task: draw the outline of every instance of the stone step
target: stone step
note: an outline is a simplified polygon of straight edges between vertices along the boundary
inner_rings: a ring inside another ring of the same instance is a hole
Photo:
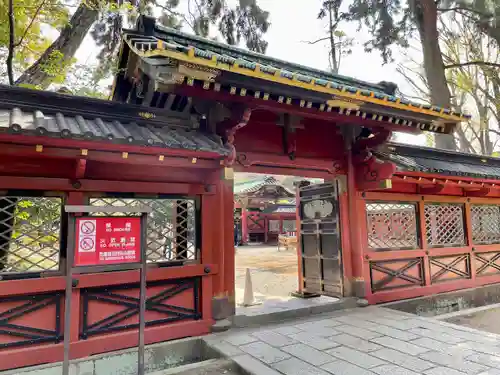
[[[195,363],[187,364],[172,368],[160,371],[149,373],[146,375],[213,375],[217,374],[234,375],[240,375],[241,373],[237,371],[236,367],[231,360],[223,359],[211,359]]]
[[[155,372],[163,373],[171,369],[177,369],[170,374],[177,374],[180,368],[185,365],[200,363],[220,358],[220,356],[215,351],[211,350],[201,338],[197,337],[147,345],[145,351],[145,368],[148,375]],[[137,348],[132,348],[123,350],[105,353],[71,361],[70,366],[70,375],[137,375]],[[5,371],[0,371],[0,375],[62,375],[62,362],[25,368]]]

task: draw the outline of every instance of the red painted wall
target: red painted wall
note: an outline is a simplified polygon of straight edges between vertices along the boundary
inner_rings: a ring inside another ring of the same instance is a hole
[[[301,157],[327,159],[334,161],[343,161],[345,156],[343,150],[344,149],[342,137],[337,133],[338,129],[334,124],[316,120],[305,120],[304,125],[307,129],[296,129],[297,143],[297,149],[296,156]],[[237,132],[235,138],[235,146],[238,152],[257,152],[283,155],[283,128],[277,125],[278,117],[275,115],[275,121],[261,121],[261,119],[252,117],[248,125]],[[269,117],[262,119],[269,120]]]

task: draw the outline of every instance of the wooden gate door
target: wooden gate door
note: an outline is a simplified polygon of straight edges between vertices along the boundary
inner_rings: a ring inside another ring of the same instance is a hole
[[[300,188],[300,219],[301,223],[300,232],[301,239],[300,243],[301,249],[303,291],[308,293],[339,297],[343,296],[342,254],[340,237],[338,191],[337,182],[311,185]]]

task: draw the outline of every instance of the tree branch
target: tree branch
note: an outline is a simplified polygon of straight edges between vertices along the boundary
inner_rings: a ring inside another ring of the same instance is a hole
[[[462,67],[474,65],[483,66],[495,67],[500,68],[500,63],[487,62],[483,61],[469,61],[471,62],[457,63],[446,65],[445,64],[444,69],[448,69]]]
[[[306,43],[312,45],[316,44],[320,42],[325,41],[330,39],[329,35],[328,37],[321,38],[313,41],[301,41],[302,43]]]
[[[8,8],[9,30],[9,38],[8,55],[6,60],[7,68],[9,83],[10,85],[14,85],[15,81],[14,82],[13,65],[13,61],[15,50],[15,41],[14,43],[15,35],[15,27],[14,23],[15,21],[14,17],[13,0],[9,0]]]
[[[179,17],[181,17],[186,23],[193,31],[194,33],[194,26],[187,18],[184,14],[177,12],[166,6],[158,3],[158,1],[154,1],[154,5],[160,8],[174,16]]]
[[[469,12],[485,17],[489,17],[493,16],[491,14],[482,12],[478,10],[462,6],[456,6],[458,7],[444,8],[437,8],[437,11],[443,13],[464,11]]]
[[[20,46],[24,40],[29,30],[33,24],[35,20],[40,12],[42,8],[45,4],[46,0],[43,0],[37,7],[33,16],[33,17],[28,25],[19,41],[15,44],[15,48]]]

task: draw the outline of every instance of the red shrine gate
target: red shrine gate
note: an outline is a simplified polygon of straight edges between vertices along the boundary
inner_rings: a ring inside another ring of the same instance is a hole
[[[134,205],[144,202],[152,207],[148,231],[148,298],[146,344],[208,333],[214,321],[234,315],[233,171],[286,174],[325,179],[326,185],[303,188],[300,195],[303,291],[327,294],[366,297],[373,303],[381,298],[367,292],[368,268],[385,257],[398,261],[408,254],[379,253],[371,259],[358,226],[365,220],[362,196],[390,186],[396,168],[391,160],[380,161],[371,150],[389,140],[390,130],[452,132],[457,123],[468,117],[451,110],[411,103],[394,96],[394,86],[385,82],[371,84],[280,61],[164,28],[148,17],[141,17],[136,30],[125,30],[112,102],[0,86],[0,222],[0,370],[62,360],[62,307],[67,240],[67,217],[60,207],[67,205]],[[77,358],[136,345],[138,274],[132,271],[82,275],[75,279],[72,294],[72,312],[71,353]],[[422,262],[430,258],[422,248],[416,257]]]

